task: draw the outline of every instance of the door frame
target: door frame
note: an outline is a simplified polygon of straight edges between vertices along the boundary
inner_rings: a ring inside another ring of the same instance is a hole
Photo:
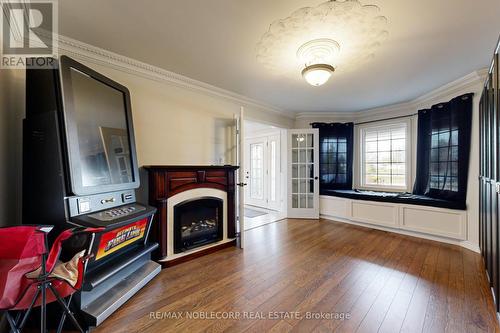
[[[287,185],[283,178],[285,173],[283,166],[287,163],[284,159],[286,147],[283,147],[283,134],[284,130],[280,129],[275,129],[271,130],[265,130],[255,133],[251,136],[245,138],[245,148],[246,152],[245,161],[245,180],[249,185],[245,190],[246,200],[246,204],[265,209],[274,210],[280,212],[285,212],[283,199],[286,195],[286,188],[282,189]],[[251,187],[251,173],[251,145],[255,143],[263,143],[264,147],[263,153],[264,157],[263,166],[264,164],[263,196],[263,200],[252,199],[250,195]],[[276,142],[275,147],[276,156],[275,165],[275,176],[276,196],[273,202],[270,197],[272,185],[271,181],[271,169],[272,165],[271,160],[271,148],[272,142]]]

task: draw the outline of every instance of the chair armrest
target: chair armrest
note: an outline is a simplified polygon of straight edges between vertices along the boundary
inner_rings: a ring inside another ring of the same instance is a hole
[[[62,247],[62,243],[66,240],[75,235],[83,233],[96,233],[105,229],[103,228],[87,228],[83,229],[79,228],[75,228],[73,229],[69,229],[62,232],[56,239],[51,249],[47,258],[46,265],[46,275],[50,274],[53,270],[58,259],[60,255]]]

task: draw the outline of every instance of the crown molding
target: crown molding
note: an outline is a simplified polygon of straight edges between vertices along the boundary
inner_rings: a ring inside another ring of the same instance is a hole
[[[432,104],[436,104],[441,99],[449,97],[450,95],[463,93],[465,90],[474,88],[477,84],[482,84],[488,74],[488,69],[484,68],[473,72],[429,92],[412,100],[405,102],[364,110],[351,112],[300,112],[296,114],[296,119],[333,118],[347,119],[353,121],[366,118],[371,118],[385,116],[397,116],[415,113],[418,109],[426,106],[430,107]]]
[[[287,111],[257,100],[193,79],[107,50],[68,37],[61,35],[56,36],[59,50],[63,53],[98,65],[102,65],[129,74],[160,82],[171,84],[208,95],[221,98],[247,106],[253,107],[291,119],[335,118],[345,120],[353,120],[386,116],[396,116],[413,113],[419,108],[428,103],[434,104],[440,98],[445,98],[450,95],[461,92],[466,89],[471,88],[479,82],[483,83],[488,73],[487,68],[475,71],[410,101],[374,108],[351,112],[297,112]]]
[[[161,68],[91,45],[62,35],[56,36],[60,53],[66,54],[99,65],[103,65],[125,73],[138,76],[160,82],[171,84],[208,95],[226,99],[230,101],[238,103],[242,106],[250,106],[291,119],[295,119],[295,113],[290,111],[286,111],[260,101],[217,87]]]

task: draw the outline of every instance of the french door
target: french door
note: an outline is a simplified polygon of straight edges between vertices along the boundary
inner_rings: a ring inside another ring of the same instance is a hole
[[[300,130],[288,130],[288,137],[288,218],[302,218],[319,219],[319,141],[319,129],[302,129]]]

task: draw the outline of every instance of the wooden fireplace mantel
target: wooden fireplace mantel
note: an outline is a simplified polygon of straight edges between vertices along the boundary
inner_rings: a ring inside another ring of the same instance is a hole
[[[191,165],[187,166],[177,165],[168,166],[164,165],[143,166],[148,171],[149,183],[149,204],[157,208],[158,211],[155,217],[153,232],[152,236],[159,244],[159,259],[167,257],[167,218],[167,208],[169,198],[179,193],[190,190],[200,188],[211,188],[220,190],[227,193],[227,235],[230,240],[236,237],[235,194],[235,171],[240,167],[234,166],[213,166]],[[213,252],[214,249],[208,249],[208,252]],[[190,257],[200,256],[200,252],[195,256]]]

